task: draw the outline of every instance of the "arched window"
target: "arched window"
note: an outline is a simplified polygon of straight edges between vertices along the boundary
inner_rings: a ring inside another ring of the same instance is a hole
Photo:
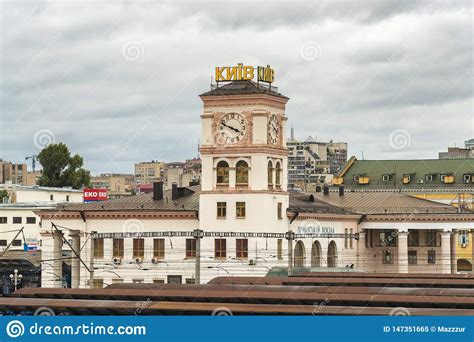
[[[237,162],[236,167],[236,185],[248,185],[249,181],[249,168],[247,162],[243,160],[241,160]]]
[[[275,178],[275,184],[277,187],[281,186],[281,171],[282,171],[280,162],[278,162],[276,163]]]
[[[229,164],[225,161],[219,161],[217,165],[217,184],[224,185],[228,185],[229,183]]]
[[[273,187],[273,168],[272,161],[269,161],[268,164],[268,181],[268,185],[269,187]]]

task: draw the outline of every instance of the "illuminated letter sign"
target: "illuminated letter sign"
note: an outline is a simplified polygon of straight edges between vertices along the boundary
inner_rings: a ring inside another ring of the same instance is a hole
[[[215,81],[220,82],[246,80],[253,80],[255,77],[255,69],[257,69],[257,81],[271,83],[274,81],[274,70],[270,68],[270,64],[265,67],[258,66],[257,68],[251,66],[245,66],[240,62],[237,66],[227,67],[215,67]]]

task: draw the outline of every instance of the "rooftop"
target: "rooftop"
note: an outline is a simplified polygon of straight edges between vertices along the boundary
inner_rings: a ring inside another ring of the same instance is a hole
[[[227,83],[217,88],[199,95],[202,96],[210,96],[233,95],[256,94],[266,94],[282,98],[287,99],[289,98],[273,90],[273,86],[271,90],[267,85],[266,85],[252,81],[232,81],[234,82]]]

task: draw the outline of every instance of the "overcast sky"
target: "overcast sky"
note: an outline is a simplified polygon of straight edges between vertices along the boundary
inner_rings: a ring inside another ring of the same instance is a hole
[[[438,152],[474,136],[473,97],[473,12],[471,1],[284,1],[237,1],[223,5],[208,1],[165,2],[153,1],[16,1],[1,4],[0,89],[0,158],[20,163],[28,155],[37,154],[42,146],[52,141],[66,143],[72,151],[84,157],[86,166],[95,174],[101,172],[132,172],[134,162],[154,159],[166,161],[183,160],[197,155],[202,105],[198,95],[208,90],[215,65],[271,65],[275,70],[275,84],[284,95],[290,97],[286,112],[297,138],[304,139],[311,134],[319,139],[349,142],[349,154],[370,159],[437,158]]]

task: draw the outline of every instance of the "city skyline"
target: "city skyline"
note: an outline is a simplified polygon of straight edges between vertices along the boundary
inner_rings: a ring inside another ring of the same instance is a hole
[[[4,160],[22,162],[26,156],[37,154],[46,142],[62,142],[84,157],[85,167],[95,174],[103,172],[131,172],[134,162],[156,159],[167,161],[182,160],[196,156],[198,139],[201,133],[199,94],[208,90],[215,66],[242,63],[253,65],[271,65],[275,72],[275,86],[290,99],[287,114],[299,140],[316,134],[319,140],[346,141],[349,147],[348,155],[360,157],[363,150],[365,159],[408,159],[437,158],[437,153],[448,146],[461,145],[473,136],[472,97],[472,17],[468,2],[443,3],[394,1],[385,3],[369,2],[361,9],[356,3],[310,4],[302,2],[266,4],[265,16],[247,11],[245,5],[191,4],[104,4],[93,6],[76,3],[41,2],[37,4],[4,2],[1,9],[10,16],[2,18],[2,69],[1,128],[4,133],[13,125],[22,126],[14,135],[2,134],[0,141],[0,154]]]

